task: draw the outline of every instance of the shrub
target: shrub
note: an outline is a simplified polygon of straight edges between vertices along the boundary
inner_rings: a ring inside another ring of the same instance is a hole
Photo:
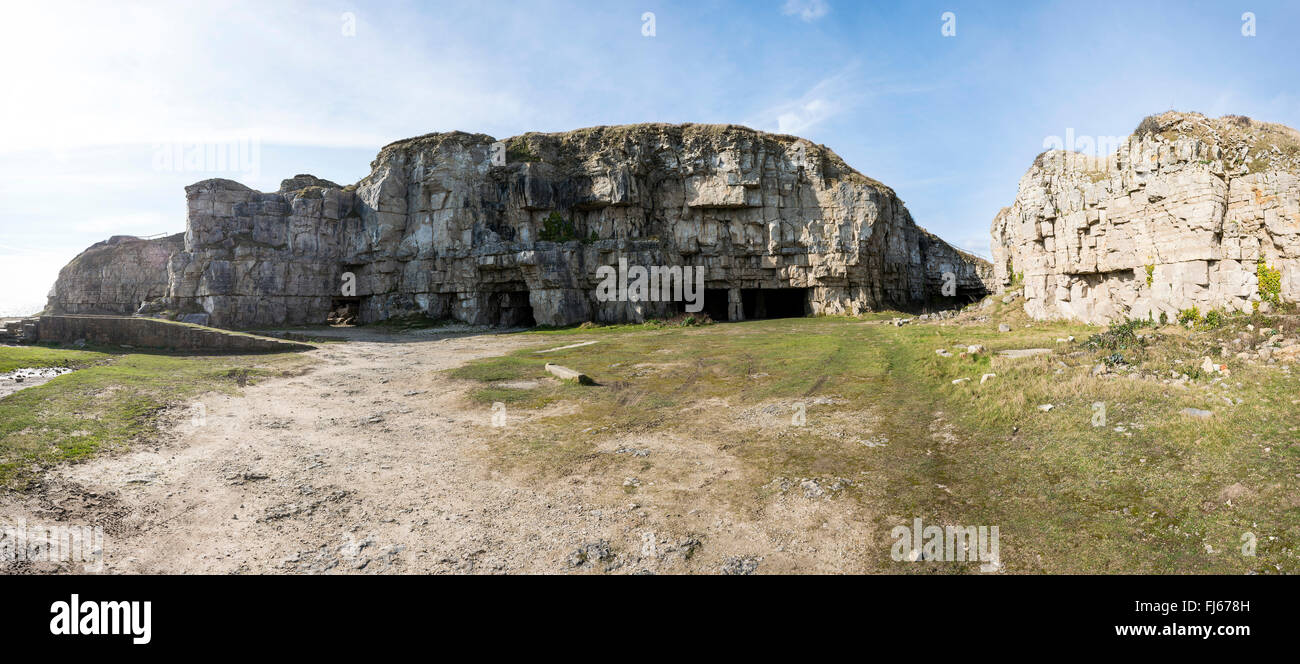
[[[529,146],[523,138],[517,137],[507,144],[506,156],[508,161],[512,163],[519,162],[539,162],[543,160],[540,157],[532,152]]]
[[[1192,307],[1189,309],[1185,309],[1179,312],[1177,319],[1179,324],[1190,327],[1201,322],[1202,316],[1198,307]]]
[[[1226,316],[1218,310],[1212,310],[1207,312],[1201,324],[1204,328],[1211,329],[1219,327],[1226,322]]]
[[[576,229],[571,221],[562,217],[559,212],[552,212],[543,222],[543,227],[539,235],[539,240],[554,242],[566,242],[578,238]]]
[[[1149,321],[1144,321],[1140,319],[1133,319],[1121,324],[1112,325],[1106,332],[1095,334],[1088,338],[1084,345],[1094,349],[1103,349],[1115,351],[1141,347],[1141,343],[1136,334],[1136,330],[1150,325]],[[1115,353],[1118,358],[1122,362],[1122,357]]]
[[[1150,134],[1156,133],[1160,131],[1160,124],[1156,116],[1151,115],[1144,118],[1132,134],[1137,138],[1141,139]]]
[[[1281,281],[1281,274],[1280,269],[1271,268],[1263,261],[1259,261],[1257,265],[1258,288],[1261,299],[1275,305],[1280,305]]]
[[[1153,283],[1153,276],[1155,265],[1153,264],[1145,264],[1146,280],[1147,287],[1151,287]]]

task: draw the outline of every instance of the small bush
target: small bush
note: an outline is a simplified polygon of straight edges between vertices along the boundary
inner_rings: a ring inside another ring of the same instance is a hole
[[[552,212],[543,222],[543,227],[539,235],[539,240],[554,242],[565,242],[578,239],[577,231],[572,221],[562,217],[559,212]]]
[[[1280,305],[1281,281],[1281,273],[1279,269],[1269,267],[1264,261],[1260,261],[1257,265],[1258,289],[1261,299],[1275,305]]]
[[[1192,307],[1180,311],[1177,318],[1179,324],[1190,327],[1199,323],[1203,320],[1198,307]]]
[[[1136,330],[1150,325],[1149,321],[1144,321],[1140,319],[1134,319],[1121,324],[1113,325],[1105,332],[1092,335],[1084,342],[1088,348],[1116,351],[1134,348],[1140,348],[1142,345],[1136,334]]]
[[[540,157],[532,152],[529,146],[524,139],[518,137],[507,144],[506,156],[509,163],[520,162],[539,162],[543,160]]]
[[[1158,133],[1160,130],[1160,124],[1156,116],[1151,115],[1144,118],[1134,131],[1133,134],[1136,138],[1141,139],[1150,134]]]
[[[1153,276],[1155,265],[1153,264],[1145,265],[1146,281],[1147,286],[1150,287],[1153,285]]]
[[[1207,329],[1217,328],[1223,325],[1226,321],[1226,316],[1218,310],[1212,310],[1207,312],[1201,324],[1201,326]]]

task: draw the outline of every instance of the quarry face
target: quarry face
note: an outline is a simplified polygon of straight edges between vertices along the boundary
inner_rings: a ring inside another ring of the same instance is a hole
[[[855,171],[829,149],[792,136],[768,134],[733,125],[645,124],[517,136],[500,142],[487,135],[456,132],[425,135],[387,145],[372,163],[371,173],[355,185],[343,186],[307,175],[287,179],[275,193],[258,192],[231,180],[211,179],[186,187],[188,214],[184,236],[153,240],[123,238],[91,248],[64,268],[49,301],[51,313],[144,313],[233,328],[325,323],[333,314],[370,322],[412,314],[485,325],[567,325],[584,322],[636,322],[688,312],[682,298],[598,297],[603,274],[626,265],[703,274],[703,311],[717,321],[792,315],[853,314],[882,309],[931,310],[965,304],[985,294],[993,277],[989,263],[958,250],[917,226],[892,189]]]
[[[992,224],[993,264],[999,289],[1023,282],[1026,313],[1037,319],[1064,318],[1094,323],[1121,322],[1128,319],[1174,319],[1183,311],[1249,312],[1300,298],[1300,136],[1290,128],[1235,116],[1212,119],[1193,113],[1170,112],[1151,117],[1109,157],[1093,158],[1073,152],[1056,150],[1042,153],[1021,180],[1015,201],[997,215]]]

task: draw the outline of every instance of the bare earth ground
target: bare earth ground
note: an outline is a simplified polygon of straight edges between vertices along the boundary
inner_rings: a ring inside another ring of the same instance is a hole
[[[736,511],[709,497],[710,487],[740,470],[724,447],[691,441],[615,435],[599,444],[597,454],[623,454],[634,448],[655,454],[654,474],[638,478],[635,496],[626,490],[623,473],[587,474],[549,483],[492,470],[485,449],[502,430],[491,426],[491,411],[464,399],[468,386],[439,372],[481,357],[499,355],[527,345],[549,347],[545,341],[496,334],[388,335],[352,330],[349,344],[326,344],[311,353],[319,363],[305,375],[250,384],[239,396],[209,394],[202,399],[206,419],[194,421],[194,411],[171,412],[159,443],[52,469],[34,490],[0,496],[0,515],[34,524],[104,524],[104,573],[365,573],[750,572],[761,563],[764,572],[863,572],[858,546],[872,538],[871,524],[855,501],[833,501],[798,490],[776,492],[764,505]],[[80,567],[24,563],[6,572],[81,572]],[[545,409],[510,414],[511,418],[549,415]]]

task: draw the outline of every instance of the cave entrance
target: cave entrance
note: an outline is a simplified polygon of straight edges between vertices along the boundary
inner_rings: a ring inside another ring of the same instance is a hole
[[[359,316],[360,302],[360,297],[336,297],[331,299],[330,313],[327,315],[326,324],[335,326],[342,325],[350,326],[356,324]]]
[[[490,307],[489,312],[495,324],[501,327],[536,327],[536,322],[531,304],[528,290],[520,285],[519,290],[509,290],[493,293],[490,297]]]
[[[704,289],[704,306],[703,311],[713,322],[724,322],[729,320],[729,310],[728,289]]]
[[[740,289],[745,320],[802,317],[807,314],[808,288],[792,288],[760,289]]]

